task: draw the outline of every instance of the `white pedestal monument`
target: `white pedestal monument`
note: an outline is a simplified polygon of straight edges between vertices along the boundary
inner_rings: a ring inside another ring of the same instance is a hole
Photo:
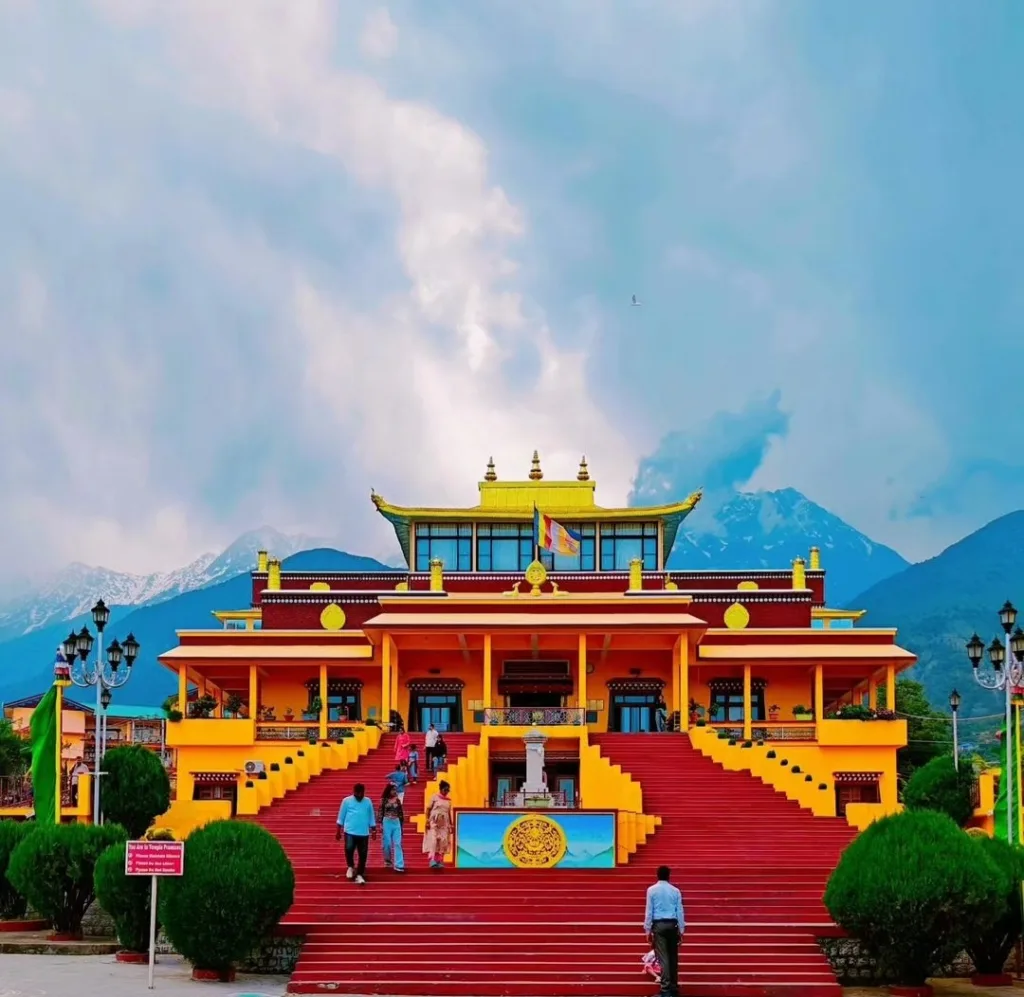
[[[552,807],[553,801],[544,777],[546,735],[535,727],[524,735],[523,739],[526,746],[526,778],[522,789],[517,796],[516,807]]]

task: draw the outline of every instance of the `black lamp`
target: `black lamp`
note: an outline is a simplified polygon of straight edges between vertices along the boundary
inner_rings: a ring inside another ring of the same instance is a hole
[[[72,664],[78,652],[78,635],[72,630],[62,643],[62,653],[65,660],[69,665]]]
[[[961,704],[961,696],[958,691],[954,688],[949,696],[949,703],[951,710],[954,714],[958,712]]]
[[[123,655],[122,647],[118,641],[114,639],[107,649],[108,660],[112,668],[116,671],[121,663]]]
[[[129,633],[122,644],[122,648],[127,666],[132,667],[138,655],[140,646],[139,642],[135,639],[133,633]]]
[[[103,711],[106,711],[110,704],[112,697],[112,693],[108,687],[104,686],[101,693],[100,699]]]
[[[993,668],[997,671],[1001,672],[1005,661],[1005,648],[1003,643],[999,638],[994,638],[988,649],[988,651]]]
[[[99,632],[102,633],[109,620],[110,612],[102,599],[99,599],[92,608],[91,612],[94,624]]]
[[[1024,660],[1024,631],[1018,626],[1011,635],[1010,641],[1011,649],[1015,657],[1019,661]]]
[[[86,626],[83,627],[77,636],[77,648],[79,656],[83,662],[87,659],[93,646],[94,640],[93,636]]]
[[[1010,633],[1013,629],[1016,623],[1017,615],[1017,610],[1008,599],[999,612],[999,618],[1005,632]]]
[[[979,666],[985,650],[985,645],[976,632],[966,644],[967,653],[972,665],[976,670]]]

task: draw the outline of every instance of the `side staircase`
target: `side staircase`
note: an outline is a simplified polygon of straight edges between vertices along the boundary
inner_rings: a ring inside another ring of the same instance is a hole
[[[288,990],[294,993],[384,994],[407,997],[648,997],[655,990],[639,964],[646,947],[642,929],[644,894],[659,864],[669,864],[684,896],[688,926],[681,954],[682,993],[700,997],[840,997],[840,988],[815,938],[834,929],[821,900],[827,877],[854,831],[842,820],[814,816],[746,772],[725,772],[679,735],[592,735],[604,755],[643,784],[644,811],[661,815],[662,824],[625,866],[604,870],[428,870],[412,818],[423,810],[423,782],[406,792],[405,876],[383,868],[379,842],[373,846],[366,886],[345,881],[343,851],[333,838],[338,805],[356,781],[377,799],[393,763],[394,738],[385,736],[379,747],[345,771],[324,773],[255,818],[281,839],[296,868],[296,900],[282,928],[307,937]],[[474,736],[447,736],[450,763],[465,754]]]

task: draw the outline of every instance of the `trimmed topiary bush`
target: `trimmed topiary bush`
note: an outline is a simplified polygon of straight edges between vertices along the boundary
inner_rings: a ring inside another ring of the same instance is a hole
[[[103,764],[107,773],[103,782],[102,808],[105,818],[124,827],[132,839],[141,838],[157,816],[166,812],[170,804],[170,784],[168,775],[158,755],[147,748],[133,745],[115,748],[104,754]]]
[[[129,952],[144,952],[148,951],[151,884],[149,876],[128,876],[125,872],[126,843],[121,842],[106,849],[96,862],[94,874],[96,898],[100,905],[114,920],[118,942]]]
[[[11,854],[26,836],[34,831],[38,826],[35,822],[4,820],[0,822],[0,920],[20,919],[25,916],[27,909],[27,901],[24,895],[10,883],[6,875]]]
[[[1021,883],[1024,878],[1024,849],[1013,846],[1002,840],[986,837],[967,838],[973,845],[987,856],[998,872],[1000,897],[995,914],[995,923],[985,931],[970,930],[965,947],[978,974],[990,976],[1001,975],[1022,928],[1021,903]]]
[[[80,938],[83,917],[95,898],[94,887],[94,867],[101,854],[112,845],[125,840],[126,833],[123,827],[113,824],[98,826],[77,824],[39,825],[14,849],[10,859],[7,875],[12,885],[27,898],[30,905],[52,923],[55,934]]]
[[[989,930],[1002,897],[1003,880],[991,859],[945,814],[924,810],[909,811],[875,821],[847,846],[828,884],[823,900],[835,921],[868,948],[878,961],[879,971],[885,981],[906,986],[922,986],[935,969],[948,964],[964,949],[969,932]]]
[[[931,810],[946,814],[962,828],[972,815],[971,789],[973,780],[973,773],[970,765],[962,765],[958,772],[955,768],[952,755],[944,755],[933,759],[916,771],[906,784],[903,795],[903,803],[908,810]]]
[[[176,950],[199,971],[215,971],[226,978],[236,962],[245,957],[276,924],[292,904],[295,882],[293,868],[279,842],[266,830],[255,824],[227,820],[213,822],[193,832],[186,840],[185,876],[167,879],[162,885],[160,915],[166,934]]]

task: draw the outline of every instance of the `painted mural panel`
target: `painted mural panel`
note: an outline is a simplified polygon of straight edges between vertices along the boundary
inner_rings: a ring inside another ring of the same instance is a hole
[[[615,866],[615,840],[616,816],[614,812],[557,811],[527,812],[516,810],[462,811],[456,813],[456,865],[463,868],[610,868]]]

